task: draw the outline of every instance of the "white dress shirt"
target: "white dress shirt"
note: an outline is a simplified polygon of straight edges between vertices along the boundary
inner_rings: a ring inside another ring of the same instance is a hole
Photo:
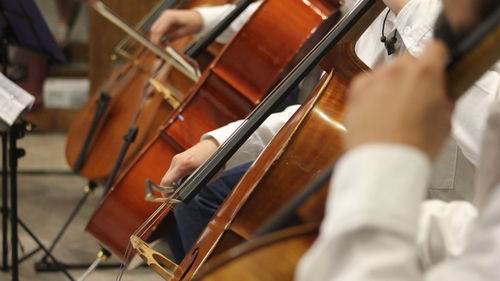
[[[481,134],[483,130],[488,107],[499,94],[500,76],[500,64],[497,64],[496,68],[489,72],[468,91],[458,102],[456,111],[453,117],[453,134],[454,138],[450,138],[442,154],[436,163],[428,193],[428,197],[446,200],[471,200],[473,195],[471,187],[474,175],[474,167],[472,163],[476,163]],[[396,47],[399,52],[406,50],[415,55],[421,51],[424,44],[432,38],[433,24],[439,13],[441,6],[441,0],[411,0],[396,17],[393,13],[389,13],[385,26],[385,35],[390,38],[397,28],[398,32]],[[226,167],[230,168],[235,165],[254,160],[272,138],[277,132],[298,108],[294,106],[265,121],[255,134],[235,156]],[[387,9],[385,9],[361,37],[356,44],[356,52],[359,57],[367,66],[373,67],[391,59],[395,56],[389,56],[380,40],[383,22]],[[242,122],[239,121],[206,134],[202,138],[213,137],[222,144]],[[217,16],[211,16],[211,9],[216,9],[220,12],[223,8],[212,7],[202,11],[203,17],[214,20]],[[350,8],[356,1],[346,1],[344,8]],[[265,135],[260,137],[260,131]],[[457,142],[462,149],[457,148]],[[245,21],[241,15],[241,22]],[[244,16],[249,17],[251,12]]]
[[[219,6],[203,7],[193,9],[201,14],[203,23],[203,27],[197,36],[202,36],[207,33],[216,26],[219,21],[220,21],[232,11],[236,6],[235,4],[227,4]],[[255,12],[262,2],[263,1],[256,1],[248,6],[228,27],[223,33],[216,38],[216,41],[223,44],[227,43],[240,28],[247,22],[251,15]]]
[[[471,200],[473,195],[472,188],[474,165],[477,161],[478,149],[486,117],[487,109],[494,99],[499,96],[500,74],[500,63],[481,78],[458,102],[453,119],[453,138],[449,140],[442,154],[432,169],[426,197],[448,200],[464,199]],[[463,251],[470,226],[469,222],[476,216],[475,209],[467,202],[455,202],[449,205],[441,201],[428,201],[420,206],[422,215],[419,228],[418,241],[420,262],[423,267],[427,267],[449,257],[457,256]],[[390,13],[385,24],[385,35],[391,38],[397,28],[398,32],[396,46],[399,52],[406,50],[415,55],[421,51],[425,43],[432,38],[433,25],[441,8],[441,0],[412,0],[396,15]],[[272,114],[246,142],[227,164],[226,169],[243,163],[255,160],[266,146],[299,107],[295,105],[280,113]],[[391,59],[380,40],[381,30],[387,9],[378,17],[356,43],[356,53],[365,64],[372,67]],[[202,138],[212,137],[221,145],[243,121],[237,121],[206,134]],[[347,7],[356,1],[346,1]],[[457,142],[464,152],[457,147]],[[209,16],[204,15],[208,20]]]
[[[487,132],[484,149],[479,167],[478,189],[482,191],[480,213],[479,217],[474,207],[468,203],[461,202],[462,206],[456,209],[454,205],[436,201],[427,202],[426,204],[438,204],[439,215],[422,212],[421,209],[430,175],[431,165],[427,157],[420,151],[412,147],[394,144],[378,144],[364,145],[345,154],[337,164],[328,195],[326,214],[321,226],[319,237],[303,258],[296,273],[296,280],[340,281],[403,281],[407,280],[444,281],[488,281],[500,279],[500,271],[497,264],[500,259],[500,174],[498,170],[500,164],[500,103],[497,103],[491,115],[489,124],[492,129]],[[418,222],[430,217],[439,233],[429,235],[434,236],[436,245],[440,246],[447,242],[440,239],[463,237],[470,242],[464,252],[459,256],[454,256],[435,265],[422,265],[421,256],[427,247],[422,250],[416,241],[423,232]]]

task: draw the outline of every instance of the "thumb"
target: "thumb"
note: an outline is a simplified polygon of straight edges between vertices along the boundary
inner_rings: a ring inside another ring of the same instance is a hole
[[[172,165],[167,171],[163,177],[160,183],[160,185],[165,187],[173,185],[171,184],[184,176],[181,170],[174,165]]]

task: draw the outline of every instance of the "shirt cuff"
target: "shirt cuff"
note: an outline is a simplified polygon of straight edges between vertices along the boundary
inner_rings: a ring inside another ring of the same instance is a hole
[[[419,212],[419,205],[424,199],[431,172],[431,164],[429,158],[421,151],[413,147],[399,144],[384,144],[370,144],[361,146],[345,154],[337,164],[335,170],[330,189],[333,194],[332,199],[327,204],[327,213],[334,215],[331,220],[336,221],[335,225],[343,225],[347,228],[353,228],[367,224],[377,227],[391,228],[392,230],[414,236],[416,235]]]
[[[197,11],[201,15],[203,23],[202,30],[196,35],[200,37],[207,33],[216,26],[219,21],[226,16],[235,8],[235,4],[227,4],[223,5],[210,7],[204,7],[194,8],[193,10]]]
[[[234,122],[233,122],[214,130],[204,134],[201,136],[201,140],[207,139],[208,138],[212,138],[216,140],[219,145],[219,146],[227,140],[232,134],[240,126],[243,121],[244,120],[239,120]]]

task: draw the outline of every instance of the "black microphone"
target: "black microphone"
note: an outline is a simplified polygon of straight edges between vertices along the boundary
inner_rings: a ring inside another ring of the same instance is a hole
[[[396,33],[393,37],[388,40],[387,39],[385,35],[382,35],[380,39],[381,42],[385,44],[384,45],[386,49],[389,56],[393,54],[395,51],[395,44],[397,41]]]

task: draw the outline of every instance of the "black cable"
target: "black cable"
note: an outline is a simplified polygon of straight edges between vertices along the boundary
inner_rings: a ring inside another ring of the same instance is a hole
[[[382,28],[382,34],[380,40],[384,45],[386,49],[389,56],[393,54],[395,51],[395,43],[397,42],[397,38],[396,33],[397,35],[397,30],[395,30],[393,35],[391,39],[387,40],[387,38],[385,35],[385,27],[388,16],[391,11],[390,9],[389,9],[386,14],[383,21]]]

